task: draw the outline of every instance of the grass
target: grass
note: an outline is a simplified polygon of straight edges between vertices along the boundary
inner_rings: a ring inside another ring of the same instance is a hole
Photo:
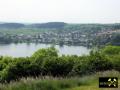
[[[98,79],[99,77],[110,76],[118,77],[119,79],[119,83],[120,81],[120,72],[118,72],[113,70],[111,71],[99,72],[93,75],[81,77],[77,77],[65,78],[55,78],[47,76],[46,77],[32,78],[26,78],[26,79],[24,78],[19,81],[13,81],[8,84],[0,84],[0,90],[120,90],[120,85],[119,88],[115,89],[114,88],[112,89],[100,89],[98,86]]]

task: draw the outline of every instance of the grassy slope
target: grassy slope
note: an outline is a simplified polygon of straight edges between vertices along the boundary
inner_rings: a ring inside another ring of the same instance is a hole
[[[73,88],[65,89],[65,90],[120,90],[120,72],[116,72],[116,71],[106,71],[106,72],[100,72],[100,73],[98,73],[96,75],[92,76],[92,77],[95,77],[93,79],[91,79],[93,81],[87,85],[82,85],[83,86],[73,87]],[[99,78],[99,77],[104,77],[105,76],[105,77],[118,77],[119,81],[118,81],[118,84],[119,84],[118,86],[118,88],[99,88],[98,83],[100,83],[98,82],[97,78]],[[89,76],[88,77],[89,77]],[[91,78],[91,77],[90,78]],[[95,78],[96,78],[96,79]]]
[[[99,89],[98,84],[98,78],[101,76],[114,76],[119,77],[119,83],[120,81],[120,73],[116,71],[108,71],[104,72],[97,73],[94,75],[86,76],[78,78],[79,77],[69,78],[54,78],[50,77],[40,78],[33,79],[33,78],[22,79],[18,82],[12,82],[9,84],[0,84],[0,90],[120,90],[120,87],[116,89]],[[120,85],[120,83],[118,84]]]

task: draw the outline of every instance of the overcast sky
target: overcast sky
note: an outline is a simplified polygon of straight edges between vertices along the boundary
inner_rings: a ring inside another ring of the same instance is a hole
[[[27,22],[31,23],[46,22],[61,21],[71,23],[120,23],[120,0],[0,0],[0,21],[9,22]]]

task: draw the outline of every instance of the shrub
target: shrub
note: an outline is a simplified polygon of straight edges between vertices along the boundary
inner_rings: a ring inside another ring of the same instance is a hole
[[[89,61],[88,60],[89,65],[89,69],[90,68],[94,71],[92,72],[97,71],[102,71],[109,70],[113,68],[113,64],[112,63],[107,56],[106,56],[99,52],[95,52],[91,53],[91,54],[88,59]]]
[[[9,82],[9,81],[18,79],[22,77],[29,77],[27,76],[37,77],[40,75],[46,75],[59,76],[61,77],[66,76],[79,75],[79,76],[93,73],[95,72],[109,70],[114,69],[120,71],[120,62],[119,49],[116,53],[116,51],[113,52],[117,54],[113,54],[112,56],[111,51],[107,50],[107,53],[106,50],[100,51],[92,51],[91,50],[90,55],[86,56],[69,56],[61,55],[63,56],[58,56],[57,51],[54,47],[46,49],[41,49],[34,53],[31,57],[21,58],[3,57],[0,58],[0,82],[5,82],[5,81]],[[108,51],[110,52],[108,55]],[[106,52],[107,54],[104,53]]]
[[[4,79],[9,82],[11,80],[19,79],[21,77],[29,76],[29,72],[30,72],[29,68],[30,62],[27,58],[18,58],[17,57],[16,62],[11,63],[8,65],[6,67],[2,72],[1,75],[2,75],[1,78],[3,78],[4,81]]]
[[[34,53],[31,57],[31,62],[30,66],[32,70],[34,73],[33,74],[37,76],[41,74],[43,73],[41,72],[45,72],[41,69],[43,69],[42,66],[44,65],[42,65],[44,61],[46,61],[48,59],[55,58],[53,57],[58,57],[58,55],[57,50],[53,47],[49,47],[51,48],[44,49],[40,49]]]
[[[6,64],[2,62],[0,62],[0,71],[2,71],[6,66]]]
[[[120,55],[118,54],[119,55],[115,55],[111,57],[109,57],[113,65],[113,69],[118,70],[116,71],[120,71]]]
[[[72,69],[73,65],[68,61],[61,57],[57,58],[53,57],[55,58],[48,58],[48,59],[44,61],[43,66],[45,74],[47,74],[55,76],[66,76],[68,73],[69,75],[69,73]]]
[[[3,58],[2,56],[1,62],[7,65],[15,61],[14,60],[12,57],[4,56]]]
[[[37,51],[32,55],[32,59],[38,60],[43,59],[46,57],[57,57],[58,55],[57,50],[53,47],[49,47],[51,48],[44,49],[40,49]]]
[[[83,56],[79,58],[80,59],[76,61],[70,74],[70,75],[74,75],[74,76],[78,75],[81,76],[86,74],[90,74],[91,73],[90,69],[91,70],[90,64],[88,62],[88,56]]]
[[[119,54],[120,54],[120,46],[107,46],[101,50],[104,54],[112,55]]]

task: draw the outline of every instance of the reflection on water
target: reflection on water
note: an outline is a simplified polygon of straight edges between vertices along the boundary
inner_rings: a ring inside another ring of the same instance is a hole
[[[16,44],[12,43],[13,44],[0,44],[0,55],[5,55],[3,56],[8,55],[6,56],[21,57],[30,56],[36,51],[41,48],[46,48],[51,46],[51,44],[43,44],[29,43],[31,44],[24,43],[20,43]],[[88,47],[80,46],[72,46],[62,45],[64,46],[55,45],[55,47],[59,52],[60,55],[64,54],[67,55],[84,55],[89,54],[90,49],[86,48]]]

